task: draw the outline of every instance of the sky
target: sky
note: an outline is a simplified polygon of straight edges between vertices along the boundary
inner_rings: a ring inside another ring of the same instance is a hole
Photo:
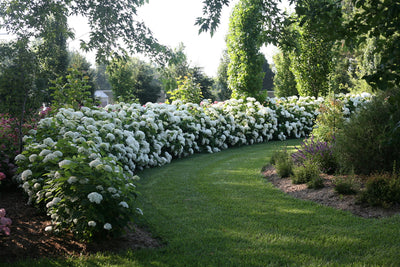
[[[229,24],[229,17],[235,4],[238,0],[232,0],[230,6],[223,9],[220,25],[212,37],[207,33],[198,34],[199,27],[194,25],[196,18],[202,16],[203,0],[151,0],[146,4],[138,9],[139,16],[151,30],[159,42],[172,48],[176,48],[182,42],[185,47],[185,52],[189,62],[192,67],[196,66],[202,67],[205,73],[211,77],[215,77],[223,50],[226,49],[225,37],[228,32]],[[79,49],[79,39],[88,38],[89,27],[87,27],[83,18],[75,17],[69,20],[71,27],[75,29],[75,36],[77,40],[69,42],[70,48]],[[262,50],[270,64],[272,63],[272,56],[277,52],[276,48],[270,46]],[[92,62],[94,62],[94,53],[85,55]]]
[[[223,51],[226,47],[225,36],[227,35],[229,27],[229,18],[234,6],[239,0],[231,0],[230,7],[224,7],[221,17],[221,22],[217,30],[212,37],[207,33],[198,34],[199,27],[194,25],[196,18],[202,16],[203,0],[149,0],[149,3],[143,6],[138,9],[138,15],[152,31],[154,36],[159,42],[172,48],[178,47],[179,43],[183,43],[185,47],[185,53],[189,62],[192,67],[202,67],[204,71],[208,76],[215,77]],[[75,31],[75,40],[68,40],[69,49],[77,50],[87,58],[94,67],[95,56],[95,52],[85,53],[79,50],[80,39],[88,40],[90,29],[85,18],[81,17],[71,17],[69,20],[70,27]],[[272,64],[272,56],[279,51],[277,48],[272,46],[264,47],[260,50],[264,53],[269,63]],[[287,1],[283,0],[282,8],[288,8]],[[10,36],[1,35],[0,39],[9,39]],[[134,57],[139,55],[130,55]]]

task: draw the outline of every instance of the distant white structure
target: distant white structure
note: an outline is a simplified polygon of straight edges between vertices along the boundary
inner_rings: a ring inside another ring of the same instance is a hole
[[[100,100],[101,104],[102,108],[103,107],[109,104],[113,103],[112,95],[112,91],[110,90],[99,90],[95,91],[95,97]]]

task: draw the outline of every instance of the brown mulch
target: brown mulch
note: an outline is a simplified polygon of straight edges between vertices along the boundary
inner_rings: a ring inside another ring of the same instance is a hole
[[[100,242],[95,242],[89,244],[75,240],[71,234],[63,236],[56,236],[45,232],[44,228],[52,223],[45,214],[40,214],[38,210],[26,204],[25,198],[20,191],[12,190],[0,192],[0,208],[6,208],[6,216],[12,220],[11,231],[10,237],[0,233],[0,263],[5,262],[13,262],[24,259],[55,258],[70,256],[88,255],[90,253],[103,252],[107,251],[114,252],[124,251],[130,249],[134,250],[142,248],[156,248],[161,246],[160,242],[154,238],[146,231],[135,226],[135,231],[128,232],[125,236]]]
[[[264,176],[276,187],[288,194],[296,198],[313,201],[324,205],[351,212],[355,215],[366,218],[379,218],[392,216],[396,214],[400,214],[400,206],[395,206],[390,208],[374,207],[368,205],[364,203],[358,203],[356,195],[339,195],[334,190],[334,176],[331,175],[321,174],[324,181],[324,187],[320,189],[308,189],[306,184],[293,184],[290,178],[280,178],[277,174],[275,168],[272,166],[267,166],[262,171]]]

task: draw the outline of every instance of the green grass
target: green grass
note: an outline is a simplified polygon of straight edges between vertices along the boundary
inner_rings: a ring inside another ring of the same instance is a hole
[[[292,198],[277,190],[261,176],[260,170],[267,162],[275,149],[282,148],[281,141],[231,149],[215,154],[201,154],[176,161],[166,166],[146,170],[139,174],[142,179],[138,188],[141,193],[138,204],[146,214],[140,224],[146,226],[153,234],[164,242],[164,247],[156,249],[145,249],[117,254],[98,254],[87,257],[23,262],[27,265],[60,266],[191,266],[400,266],[400,215],[384,219],[365,219],[354,216],[348,212],[340,211],[311,202]],[[300,141],[288,141],[289,146],[298,145]]]

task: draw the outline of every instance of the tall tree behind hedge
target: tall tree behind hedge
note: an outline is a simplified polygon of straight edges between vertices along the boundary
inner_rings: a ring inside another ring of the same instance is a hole
[[[227,45],[230,62],[228,66],[228,86],[232,93],[232,98],[258,97],[261,89],[264,75],[262,70],[263,60],[263,56],[259,50],[263,43],[262,34],[263,29],[262,18],[262,11],[258,5],[253,1],[247,0],[242,0],[234,8],[233,12],[230,19],[229,30],[227,37]]]
[[[153,67],[145,62],[135,58],[123,59],[115,58],[107,68],[107,72],[109,76],[109,79],[115,99],[125,102],[130,102],[138,100],[142,104],[149,102],[154,102],[159,98],[161,90],[161,84],[155,67]]]
[[[275,96],[280,97],[286,97],[295,95],[299,95],[298,94],[296,86],[296,81],[294,75],[291,70],[291,62],[290,57],[288,52],[281,52],[277,54],[273,57],[275,65],[276,72],[274,78],[274,92]]]
[[[268,91],[272,91],[274,86],[273,83],[274,78],[275,74],[274,73],[270,67],[270,65],[264,55],[263,54],[264,58],[262,68],[262,70],[264,74],[262,86],[262,90]]]
[[[51,86],[51,81],[57,78],[66,76],[69,62],[69,57],[67,47],[67,39],[73,37],[73,35],[68,27],[67,17],[66,14],[67,10],[59,6],[53,10],[43,19],[43,26],[41,31],[38,35],[36,41],[34,42],[38,60],[40,72],[37,79],[36,84],[38,88],[46,92],[46,97],[45,102],[51,102],[51,96],[54,92],[49,89]]]
[[[319,33],[313,30],[312,25],[307,23],[297,29],[299,30],[298,48],[293,55],[291,59],[292,63],[292,71],[295,77],[297,88],[297,90],[301,96],[311,96],[318,97],[327,95],[329,91],[329,75],[331,71],[332,63],[332,42],[325,41]]]
[[[217,75],[215,79],[215,85],[216,93],[218,100],[223,100],[230,99],[231,97],[232,92],[228,87],[228,67],[230,59],[229,60],[229,55],[227,54],[227,50],[224,50],[217,70]]]
[[[91,87],[90,88],[88,87],[90,95],[91,98],[94,99],[94,94],[97,89],[94,81],[95,77],[95,70],[91,68],[91,63],[82,55],[78,52],[76,51],[72,51],[70,52],[69,53],[69,62],[68,67],[74,69],[78,70],[82,77],[87,76],[87,85]]]
[[[18,39],[17,41],[10,43],[0,44],[0,113],[9,113],[12,117],[17,118],[18,125],[13,125],[10,127],[17,127],[19,134],[19,151],[22,151],[22,125],[30,109],[37,110],[42,103],[44,95],[38,89],[35,85],[36,77],[38,70],[37,66],[38,66],[36,54],[31,49],[29,46],[29,40],[25,39]]]

